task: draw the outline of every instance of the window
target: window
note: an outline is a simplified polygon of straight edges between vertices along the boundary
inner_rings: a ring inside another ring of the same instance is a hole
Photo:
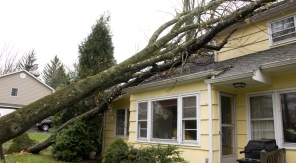
[[[280,107],[282,114],[281,113],[282,125],[283,143],[296,143],[296,92],[292,92],[288,93],[281,93],[280,96]]]
[[[250,97],[250,111],[251,131],[251,138],[256,140],[257,139],[265,138],[268,139],[274,139],[275,137],[274,127],[273,108],[273,101],[271,93],[266,95],[263,95]]]
[[[183,97],[182,100],[182,112],[183,114],[182,120],[183,127],[182,125],[183,131],[183,141],[186,141],[197,140],[197,109],[196,100],[197,102],[196,96],[193,96],[189,97]]]
[[[283,42],[293,40],[296,38],[295,25],[295,15],[291,15],[291,16],[286,17],[269,23],[270,41],[272,45]]]
[[[296,89],[290,89],[276,90],[272,92],[265,94],[258,95],[258,93],[248,96],[248,129],[248,139],[259,139],[263,138],[272,139],[276,139],[278,145],[282,148],[295,149],[296,145]]]
[[[159,99],[151,99],[144,101],[138,102],[137,111],[137,139],[141,141],[160,142],[169,142],[181,144],[192,143],[198,145],[199,139],[199,124],[198,117],[199,111],[198,98],[198,94],[192,94],[190,95],[182,95],[171,97]]]
[[[128,136],[129,134],[129,118],[130,114],[128,109],[118,109],[116,112],[116,136]]]
[[[18,89],[16,88],[12,88],[11,95],[12,96],[17,96],[18,92]]]

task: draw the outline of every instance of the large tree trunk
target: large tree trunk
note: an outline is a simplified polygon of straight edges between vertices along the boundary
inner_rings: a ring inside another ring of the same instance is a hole
[[[127,81],[132,78],[135,73],[149,66],[153,66],[158,62],[167,59],[172,59],[177,54],[185,49],[188,49],[193,52],[201,48],[206,44],[218,33],[222,30],[246,18],[251,13],[265,3],[275,1],[273,0],[259,0],[229,15],[225,16],[223,20],[210,20],[203,24],[197,24],[180,27],[171,31],[166,35],[156,40],[158,33],[153,39],[157,41],[150,41],[148,46],[127,60],[115,66],[96,75],[88,77],[82,80],[72,84],[58,91],[5,116],[0,119],[1,128],[0,129],[0,144],[1,144],[25,132],[33,125],[41,120],[50,116],[74,104],[95,92],[96,91],[103,91],[113,86]],[[216,23],[216,25],[210,29],[208,33],[185,43],[184,45],[180,46],[175,49],[164,54],[160,52],[150,59],[149,56],[158,50],[180,34],[193,29],[203,26],[207,26],[207,23]],[[194,10],[188,14],[192,16],[197,12],[201,12],[211,8],[213,4],[217,5],[223,1],[215,1],[210,3],[202,8]],[[185,16],[175,18],[173,22],[177,23],[180,22],[187,22],[183,19],[190,19],[190,17]],[[172,25],[172,21],[170,21],[169,26]]]
[[[69,120],[62,125],[44,141],[40,143],[26,149],[27,152],[34,153],[38,153],[42,150],[48,147],[54,143],[54,139],[57,134],[58,133],[69,125],[73,124],[75,121],[80,120],[85,121],[96,116],[100,113],[102,113],[106,110],[113,100],[124,94],[123,93],[122,90],[129,87],[138,85],[140,83],[157,73],[162,71],[167,70],[173,67],[177,67],[181,65],[182,63],[181,57],[173,62],[172,62],[159,66],[157,66],[153,68],[148,71],[143,73],[136,78],[130,81],[123,85],[117,87],[113,89],[108,94],[100,104],[100,105],[80,115]]]

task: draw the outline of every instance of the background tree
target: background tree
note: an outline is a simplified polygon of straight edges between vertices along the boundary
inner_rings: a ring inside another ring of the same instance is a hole
[[[20,59],[17,65],[17,69],[20,70],[25,70],[27,71],[36,77],[39,77],[40,75],[39,71],[37,71],[38,67],[38,64],[36,64],[37,59],[36,56],[35,51],[33,50],[31,51],[30,51]]]
[[[79,61],[77,69],[78,75],[78,79],[73,79],[76,80],[89,76],[93,75],[113,66],[115,63],[113,53],[114,48],[112,42],[111,29],[110,31],[109,22],[110,18],[109,14],[103,14],[100,18],[92,28],[91,32],[79,47]],[[57,128],[62,125],[70,119],[90,110],[95,107],[100,99],[98,93],[94,93],[89,97],[70,107],[69,107],[55,115],[53,121],[53,125]],[[86,129],[82,131],[85,136],[83,141],[88,142],[97,148],[86,149],[91,147],[89,146],[84,146],[80,143],[76,144],[77,148],[74,149],[82,148],[85,151],[97,150],[97,152],[101,152],[102,147],[100,146],[102,145],[100,137],[103,119],[103,115],[99,114],[98,116],[94,116],[90,118],[86,121],[82,121]],[[63,153],[63,155],[68,155],[56,142],[53,148],[54,153]],[[68,137],[61,138],[59,133],[55,139],[64,139]],[[76,157],[69,157],[75,162]],[[78,134],[77,136],[71,139],[81,138]],[[69,134],[69,132],[63,134],[65,135]],[[62,157],[58,157],[58,159],[63,159]],[[73,131],[77,128],[73,127]],[[80,157],[79,154],[75,156]],[[77,141],[76,142],[81,142],[81,140]],[[73,133],[79,133],[78,131]],[[64,140],[65,143],[68,140]],[[77,151],[73,151],[74,153]]]
[[[0,75],[1,75],[14,72],[15,70],[16,72],[17,66],[16,68],[17,62],[17,58],[19,57],[19,53],[13,53],[13,47],[10,46],[5,44],[3,46],[0,51]]]
[[[108,13],[102,15],[99,20],[97,20],[96,24],[92,26],[92,30],[91,32],[83,42],[79,46],[79,57],[78,55],[79,62],[79,66],[78,75],[80,79],[84,78],[88,76],[96,74],[106,69],[111,67],[115,64],[115,60],[113,55],[114,51],[111,32],[109,24],[110,19],[110,15]]]
[[[195,8],[191,11],[179,13],[171,20],[160,26],[151,37],[147,46],[137,53],[123,62],[97,74],[81,80],[37,101],[1,118],[0,124],[4,125],[0,129],[0,144],[24,132],[37,122],[72,105],[96,92],[103,92],[118,84],[125,83],[152,69],[156,69],[164,64],[171,62],[176,62],[180,63],[185,62],[187,58],[193,57],[203,48],[220,49],[220,44],[216,47],[212,46],[208,46],[208,43],[221,31],[234,24],[244,20],[253,14],[258,12],[258,8],[267,3],[275,1],[276,0],[264,0],[252,1],[247,4],[234,6],[230,8],[228,7],[226,12],[220,12],[210,20],[207,16],[214,9],[218,9],[217,6],[221,7],[230,6],[228,3],[233,3],[231,2],[219,0],[217,1],[212,1],[200,7]],[[193,18],[197,15],[202,15],[206,15],[202,21],[188,25],[185,24],[188,20]],[[190,30],[194,30],[196,36],[188,40],[184,41],[185,33]],[[291,1],[283,1],[275,4],[289,3]],[[268,8],[260,8],[265,11]],[[270,4],[268,9],[273,8]],[[235,4],[237,1],[233,1]]]
[[[44,78],[45,83],[55,89],[59,89],[69,84],[69,79],[65,71],[64,66],[59,58],[58,58],[56,54],[52,60],[50,60],[50,63],[47,63],[44,68],[42,76],[43,80]]]

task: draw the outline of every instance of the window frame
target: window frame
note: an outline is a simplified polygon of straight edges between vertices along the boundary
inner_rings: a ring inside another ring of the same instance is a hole
[[[194,92],[190,93],[182,94],[168,96],[164,96],[152,98],[148,99],[138,100],[136,104],[136,141],[139,142],[163,143],[172,144],[186,145],[193,146],[200,146],[200,92]],[[177,99],[177,138],[176,140],[172,139],[165,139],[153,138],[152,133],[152,113],[152,102],[156,101],[167,100],[171,100],[173,99]],[[197,97],[196,98],[196,119],[195,117],[197,129],[196,130],[196,136],[197,134],[196,140],[183,140],[184,131],[185,131],[183,127],[183,114],[182,99],[185,97],[191,97],[193,96]],[[139,120],[139,104],[142,103],[147,103],[147,137],[140,137],[139,134],[140,134],[139,127],[139,122],[142,120]]]
[[[247,123],[247,137],[248,141],[251,140],[252,135],[251,130],[250,111],[250,104],[249,97],[259,96],[261,95],[272,94],[273,102],[273,109],[274,127],[275,137],[277,144],[280,147],[278,148],[295,149],[296,147],[296,143],[294,143],[284,142],[283,127],[283,122],[281,108],[281,104],[280,95],[286,93],[291,93],[295,92],[296,94],[296,87],[292,87],[290,88],[279,89],[268,91],[264,91],[247,93],[246,96],[246,103]]]
[[[13,97],[18,97],[18,91],[19,93],[18,88],[12,88],[11,90],[11,94],[9,94]]]
[[[272,20],[273,21],[268,21],[267,25],[268,29],[269,40],[270,46],[272,46],[285,43],[291,41],[296,40],[296,37],[294,37],[282,40],[275,42],[273,42],[273,38],[272,36],[273,32],[272,34],[271,24],[276,22],[279,21],[286,19],[290,18],[288,17],[293,17],[294,19],[295,35],[296,33],[296,13],[292,13],[294,14],[287,15],[287,16]]]
[[[115,120],[115,137],[121,137],[125,138],[129,137],[129,127],[128,127],[130,122],[129,121],[129,115],[127,115],[131,112],[130,111],[128,107],[123,107],[125,108],[118,108],[116,109]],[[118,129],[117,122],[117,118],[119,109],[120,110],[124,110],[124,135],[118,135],[117,132],[117,127]]]
[[[276,120],[275,115],[276,117],[276,113],[275,108],[276,110],[275,96],[273,92],[261,92],[263,93],[248,94],[247,97],[247,116],[248,130],[247,130],[249,134],[248,135],[248,140],[253,140],[252,135],[252,122],[255,121],[268,121],[273,120],[274,124],[274,136],[276,139]],[[252,97],[256,97],[263,96],[266,95],[271,95],[272,99],[273,118],[258,118],[252,119],[251,116],[250,99]]]
[[[295,92],[296,94],[296,88],[293,88],[289,89],[285,89],[279,90],[276,92],[277,104],[278,112],[277,117],[278,121],[277,125],[279,129],[277,133],[278,138],[277,141],[280,145],[280,147],[288,149],[294,149],[294,151],[296,147],[296,143],[294,143],[284,142],[284,135],[283,120],[281,108],[281,104],[280,95],[286,93],[291,93]]]

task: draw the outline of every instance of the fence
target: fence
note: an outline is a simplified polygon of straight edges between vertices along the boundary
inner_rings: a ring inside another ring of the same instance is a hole
[[[285,148],[282,148],[271,152],[267,152],[264,150],[260,152],[260,163],[286,163],[286,152]]]

